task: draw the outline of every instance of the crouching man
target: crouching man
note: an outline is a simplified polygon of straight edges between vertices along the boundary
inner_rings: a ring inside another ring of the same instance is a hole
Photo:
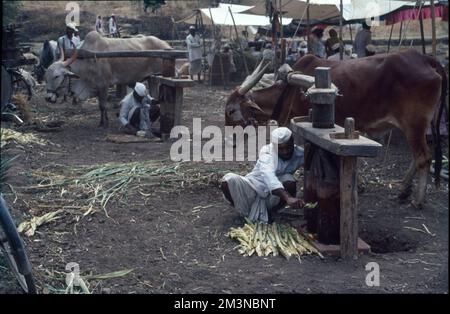
[[[160,114],[158,102],[149,95],[144,84],[137,82],[134,88],[133,92],[124,97],[120,104],[120,110],[119,119],[121,126],[125,133],[135,135],[139,131],[145,131],[147,136],[151,137],[153,135],[160,137],[160,132],[152,129],[152,123],[156,121]]]
[[[244,176],[231,173],[226,174],[222,179],[221,186],[222,191],[225,197],[239,212],[243,216],[248,218],[252,221],[259,220],[270,224],[273,220],[273,215],[280,209],[287,205],[293,208],[301,208],[305,205],[302,200],[296,197],[296,182],[293,176],[294,172],[302,166],[304,162],[304,153],[302,149],[294,144],[292,133],[288,128],[281,127],[274,130],[271,135],[271,143],[262,147],[260,153],[258,160],[252,172]]]

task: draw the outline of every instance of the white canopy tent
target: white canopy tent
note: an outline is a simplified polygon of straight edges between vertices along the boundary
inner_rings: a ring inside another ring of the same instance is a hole
[[[241,12],[247,11],[253,8],[253,6],[247,6],[231,4],[226,4],[220,3],[218,8],[203,8],[199,9],[202,16],[203,24],[206,25],[212,25],[212,24],[224,26],[234,26],[233,19],[237,27],[238,26],[266,26],[271,24],[269,18],[263,15],[259,15],[242,13]],[[196,18],[195,14],[181,21],[190,24],[195,24]],[[287,24],[291,22],[293,18],[287,18],[282,20]],[[232,17],[230,13],[230,8],[234,16]]]
[[[411,1],[383,0],[343,0],[343,19],[346,21],[366,19],[377,17],[387,14],[407,5],[411,5]],[[340,14],[340,0],[309,0],[309,15],[311,20],[323,21],[339,19]],[[282,2],[281,10],[283,11],[283,18],[305,19],[306,16],[307,0],[286,0]],[[266,10],[265,3],[263,2],[259,2],[254,4],[256,5],[244,12],[253,14],[264,15]]]

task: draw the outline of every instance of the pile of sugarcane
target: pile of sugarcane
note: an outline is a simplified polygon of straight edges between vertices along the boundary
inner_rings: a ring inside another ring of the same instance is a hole
[[[322,254],[308,242],[308,240],[301,235],[292,227],[276,223],[269,224],[258,221],[254,223],[246,218],[246,223],[243,227],[237,228],[231,228],[228,234],[230,238],[238,240],[240,244],[238,252],[245,256],[251,256],[255,253],[259,256],[268,256],[271,254],[274,256],[282,255],[288,259],[293,256],[299,259],[303,254],[317,254],[322,258]]]
[[[38,137],[31,133],[23,133],[7,128],[3,128],[3,126],[0,130],[1,132],[1,145],[2,149],[8,142],[14,141],[18,143],[23,145],[30,144],[46,145],[47,143],[46,141]]]

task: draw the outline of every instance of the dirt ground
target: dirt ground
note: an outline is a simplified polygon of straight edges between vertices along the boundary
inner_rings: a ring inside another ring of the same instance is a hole
[[[41,292],[57,293],[63,290],[66,263],[73,262],[79,263],[81,275],[102,274],[128,269],[134,270],[125,276],[110,279],[89,281],[91,291],[97,293],[448,293],[448,185],[446,181],[437,191],[430,179],[427,194],[427,203],[423,210],[414,209],[408,203],[400,204],[397,198],[399,183],[410,162],[409,150],[402,137],[396,137],[390,147],[387,160],[384,164],[384,150],[377,158],[360,160],[360,171],[366,184],[364,193],[359,195],[359,236],[372,246],[372,252],[350,262],[330,257],[322,260],[315,256],[305,256],[300,264],[296,259],[287,260],[282,257],[243,257],[237,251],[236,242],[225,236],[230,227],[242,224],[236,212],[223,201],[216,181],[168,190],[158,188],[126,191],[127,197],[121,201],[112,201],[107,207],[108,218],[102,210],[82,218],[67,213],[60,219],[40,227],[34,236],[24,238]],[[10,182],[19,198],[14,203],[15,195],[7,189],[6,198],[19,222],[35,215],[58,210],[64,202],[64,195],[58,200],[47,199],[45,193],[27,187],[34,184],[32,173],[43,169],[58,174],[73,166],[165,159],[169,158],[170,144],[156,142],[132,144],[116,144],[104,140],[107,134],[118,133],[117,108],[109,111],[111,123],[109,130],[98,128],[99,112],[95,101],[89,101],[80,106],[72,106],[70,102],[53,104],[45,103],[42,88],[30,103],[35,117],[41,120],[65,120],[65,124],[60,132],[33,132],[38,136],[51,142],[45,146],[9,145],[8,154],[19,155]],[[203,125],[224,126],[224,103],[229,91],[197,84],[194,88],[185,89],[183,124],[191,127],[193,117],[201,118]],[[252,163],[192,162],[187,165],[192,169],[207,169],[211,171],[244,171],[251,168]],[[381,279],[379,287],[368,287],[365,283],[367,272],[364,267],[371,261],[380,264]],[[19,291],[0,261],[0,293],[13,293]],[[283,222],[294,223],[295,218],[280,215],[278,219]],[[404,227],[423,229],[423,223],[433,235],[412,230]],[[444,140],[445,151],[448,155],[448,142]]]

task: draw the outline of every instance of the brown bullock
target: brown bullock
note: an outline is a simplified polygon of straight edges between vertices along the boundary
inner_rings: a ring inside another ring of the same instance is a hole
[[[321,59],[308,55],[298,60],[293,66],[293,70],[312,76],[316,67],[331,66],[331,79],[343,96],[336,98],[335,119],[337,124],[342,125],[345,117],[354,117],[357,130],[367,133],[385,131],[397,126],[404,134],[413,154],[413,161],[402,183],[402,189],[399,197],[405,199],[411,194],[413,177],[417,172],[419,179],[416,198],[412,203],[419,208],[423,205],[427,176],[431,158],[426,139],[426,130],[432,123],[436,150],[436,174],[440,172],[442,156],[438,123],[433,123],[434,115],[440,120],[445,102],[447,79],[443,68],[434,58],[421,54],[414,50],[408,50],[402,52],[372,56],[365,58],[343,61],[332,61]],[[310,107],[301,88],[288,85],[282,81],[278,81],[270,87],[255,91],[249,91],[262,73],[258,68],[244,83],[231,94],[227,101],[225,112],[226,125],[237,125],[246,126],[252,124],[264,123],[269,119],[276,119],[280,125],[287,125],[292,117],[307,115]],[[435,184],[439,185],[439,175],[437,175]]]

